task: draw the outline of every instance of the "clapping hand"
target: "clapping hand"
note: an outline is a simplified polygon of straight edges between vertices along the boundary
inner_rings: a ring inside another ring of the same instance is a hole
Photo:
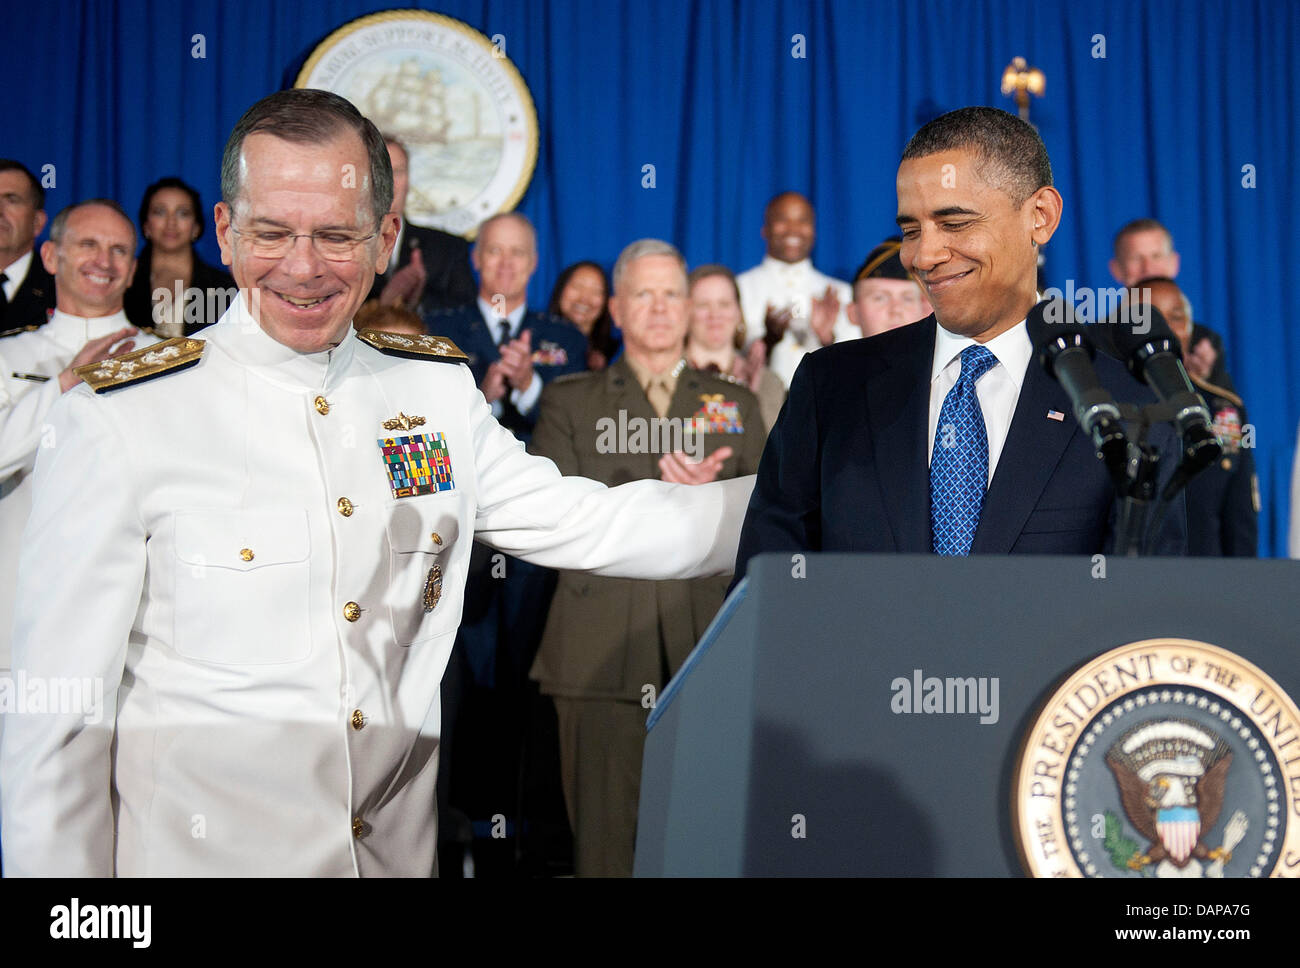
[[[693,484],[709,483],[716,480],[724,462],[733,455],[732,447],[723,446],[719,448],[711,454],[699,461],[694,461],[682,452],[675,452],[663,455],[658,462],[663,480],[670,483]]]

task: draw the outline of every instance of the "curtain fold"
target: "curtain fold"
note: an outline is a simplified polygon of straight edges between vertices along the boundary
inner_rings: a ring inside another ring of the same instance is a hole
[[[1132,217],[1155,216],[1170,226],[1183,259],[1180,279],[1200,321],[1220,331],[1255,430],[1262,497],[1260,554],[1284,554],[1291,462],[1300,412],[1300,329],[1288,319],[1296,309],[1297,111],[1300,107],[1300,6],[1286,0],[1095,0],[922,0],[912,3],[709,0],[448,0],[410,4],[463,20],[488,35],[502,34],[536,101],[542,132],[538,171],[519,208],[538,222],[543,250],[529,300],[542,304],[560,267],[589,256],[610,265],[623,244],[647,235],[678,243],[692,264],[717,260],[741,271],[761,259],[760,218],[767,197],[789,187],[810,193],[818,212],[817,265],[844,278],[893,227],[897,159],[910,133],[941,111],[973,103],[1015,108],[999,92],[1000,73],[1013,56],[1023,55],[1047,75],[1047,92],[1030,110],[1047,144],[1066,205],[1063,225],[1047,250],[1047,277],[1054,286],[1111,286],[1107,265],[1114,230]],[[235,120],[255,99],[286,83],[316,44],[335,28],[386,4],[337,0],[189,0],[181,5],[152,0],[49,0],[7,12],[14,73],[1,153],[54,173],[50,213],[77,198],[109,194],[134,214],[145,185],[164,174],[179,174],[199,187],[207,206],[217,200],[220,151]],[[218,252],[210,233],[199,244],[209,260]],[[654,165],[655,187],[642,187],[644,165]]]

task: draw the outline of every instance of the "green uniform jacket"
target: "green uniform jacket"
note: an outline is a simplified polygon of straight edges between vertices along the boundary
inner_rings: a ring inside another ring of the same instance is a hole
[[[729,577],[657,581],[604,578],[577,572],[561,571],[539,652],[530,673],[546,694],[565,697],[642,700],[646,684],[654,685],[656,695],[664,683],[663,672],[674,673],[692,649],[723,601]],[[605,371],[572,375],[556,379],[544,388],[530,451],[553,460],[563,474],[584,476],[614,486],[631,481],[662,477],[657,465],[665,443],[669,451],[683,444],[662,440],[665,423],[650,424],[658,418],[628,364],[621,359]],[[703,455],[729,445],[735,453],[723,465],[719,480],[756,473],[766,437],[757,399],[747,388],[727,379],[686,368],[680,372],[668,415],[679,427],[711,406],[723,414],[703,436]],[[738,423],[742,432],[723,432]],[[684,449],[698,455],[690,443]]]

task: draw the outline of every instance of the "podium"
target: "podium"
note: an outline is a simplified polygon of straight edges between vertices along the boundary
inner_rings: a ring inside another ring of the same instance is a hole
[[[1021,876],[1025,872],[1013,830],[1012,790],[1019,752],[1040,708],[1075,667],[1107,651],[1143,640],[1188,639],[1227,649],[1256,666],[1294,699],[1300,697],[1300,563],[1281,560],[1017,556],[950,558],[922,555],[770,555],[757,556],[706,634],[650,713],[643,767],[635,867],[636,876]]]

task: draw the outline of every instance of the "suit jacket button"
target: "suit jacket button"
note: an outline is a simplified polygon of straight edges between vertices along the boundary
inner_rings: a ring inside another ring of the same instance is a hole
[[[366,830],[366,826],[363,820],[358,816],[353,818],[352,823],[352,831],[355,838],[360,839]]]
[[[440,546],[443,544],[443,540],[438,532],[434,531],[431,535],[432,540],[436,546]]]
[[[340,497],[337,502],[337,510],[343,517],[348,517],[352,515],[354,507],[351,501],[345,497]]]
[[[358,731],[362,729],[366,722],[365,716],[360,709],[355,709],[352,714],[350,722],[353,729]]]
[[[346,620],[350,622],[356,622],[359,618],[361,614],[361,607],[356,603],[351,601],[346,603],[343,609],[343,615]]]
[[[245,562],[251,562],[255,556],[252,549],[245,547],[239,552],[241,559]]]
[[[323,396],[317,395],[314,401],[315,408],[320,415],[327,415],[330,410],[329,404]]]

